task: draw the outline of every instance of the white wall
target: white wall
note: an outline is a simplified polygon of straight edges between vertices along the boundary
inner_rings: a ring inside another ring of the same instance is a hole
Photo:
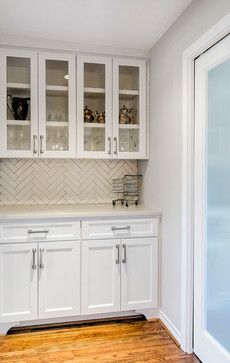
[[[182,52],[230,11],[230,0],[194,0],[168,31],[151,50],[150,78],[150,161],[139,163],[140,172],[144,174],[144,201],[146,205],[157,207],[163,210],[162,239],[162,285],[161,308],[163,312],[180,332],[180,315],[181,279],[181,125],[182,103]]]

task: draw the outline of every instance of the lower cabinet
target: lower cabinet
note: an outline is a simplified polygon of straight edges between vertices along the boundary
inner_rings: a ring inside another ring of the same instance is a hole
[[[30,320],[38,318],[57,317],[80,314],[80,242],[66,242],[31,243],[4,245],[0,245],[0,322],[8,322]]]
[[[36,257],[37,245],[36,243],[22,244],[0,245],[0,322],[10,322],[24,320],[28,320],[37,318],[37,268],[35,268],[37,264]]]
[[[59,317],[74,315],[80,315],[80,243],[75,241],[73,242],[66,242],[62,243],[58,242],[51,243],[47,242],[39,245],[39,303],[38,314],[40,318]]]
[[[150,237],[151,238],[138,238],[122,240],[121,243],[121,298],[121,310],[128,310],[152,307],[151,308],[159,306],[158,305],[158,239]]]
[[[106,312],[114,312],[120,310],[120,263],[119,252],[120,244],[112,239],[100,241],[95,240],[91,241],[84,241],[82,244],[82,314],[86,314]]]
[[[148,238],[139,238],[116,240],[111,239],[100,241],[97,240],[83,241],[82,246],[82,314],[98,313],[103,312],[113,312],[121,310],[128,310],[152,307],[157,307],[158,263],[158,239],[150,237]]]
[[[12,323],[20,321],[83,315],[105,313],[158,307],[158,237],[125,237],[121,236],[105,239],[84,239],[72,240],[46,241],[42,239],[40,229],[29,233],[28,242],[15,241],[7,244],[3,238],[0,242],[0,323]],[[120,234],[124,234],[128,228],[125,223],[125,228],[121,226],[116,227]],[[109,231],[114,230],[114,226],[110,226]]]

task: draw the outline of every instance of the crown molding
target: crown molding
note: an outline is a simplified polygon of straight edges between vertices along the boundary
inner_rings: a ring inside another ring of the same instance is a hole
[[[121,48],[84,44],[66,41],[38,38],[19,36],[16,35],[0,34],[0,46],[9,47],[31,48],[35,48],[40,50],[63,51],[74,53],[102,54],[110,56],[114,55],[117,56],[123,56],[139,58],[145,58],[145,59],[150,57],[150,51],[141,49]]]

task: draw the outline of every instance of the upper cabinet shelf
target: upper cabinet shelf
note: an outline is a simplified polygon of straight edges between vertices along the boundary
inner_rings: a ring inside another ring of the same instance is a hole
[[[30,89],[30,84],[24,83],[7,83],[7,88],[12,89]]]
[[[84,92],[87,93],[93,93],[104,94],[105,92],[105,88],[89,87],[84,87]]]
[[[16,157],[68,158],[66,157],[117,159],[141,159],[147,157],[146,116],[146,61],[142,60],[113,58],[105,56],[90,56],[32,51],[1,48],[0,53],[0,86],[2,91],[0,95],[0,157]],[[77,78],[75,73],[77,68]]]
[[[119,94],[122,95],[131,95],[135,96],[139,95],[139,91],[137,90],[119,90]]]

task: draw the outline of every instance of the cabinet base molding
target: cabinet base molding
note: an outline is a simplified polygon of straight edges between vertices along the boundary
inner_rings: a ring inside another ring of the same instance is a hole
[[[6,323],[0,324],[0,335],[6,335],[9,330],[15,327],[18,331],[20,328],[39,327],[40,325],[41,329],[44,325],[44,328],[48,326],[58,326],[66,324],[67,325],[71,325],[75,323],[78,324],[95,323],[106,322],[116,320],[131,319],[135,319],[140,318],[140,315],[142,315],[148,320],[153,319],[158,317],[158,309],[146,309],[142,310],[138,310],[126,311],[110,313],[94,314],[86,315],[82,316],[82,315],[63,318],[39,319],[20,322],[16,322]]]
[[[0,326],[0,335],[6,335],[9,330],[13,327],[17,327],[19,324],[19,322],[15,322],[11,323],[1,323]]]
[[[138,314],[140,314],[144,315],[147,320],[150,320],[158,318],[158,308],[150,308],[146,309],[139,309],[134,311]]]

